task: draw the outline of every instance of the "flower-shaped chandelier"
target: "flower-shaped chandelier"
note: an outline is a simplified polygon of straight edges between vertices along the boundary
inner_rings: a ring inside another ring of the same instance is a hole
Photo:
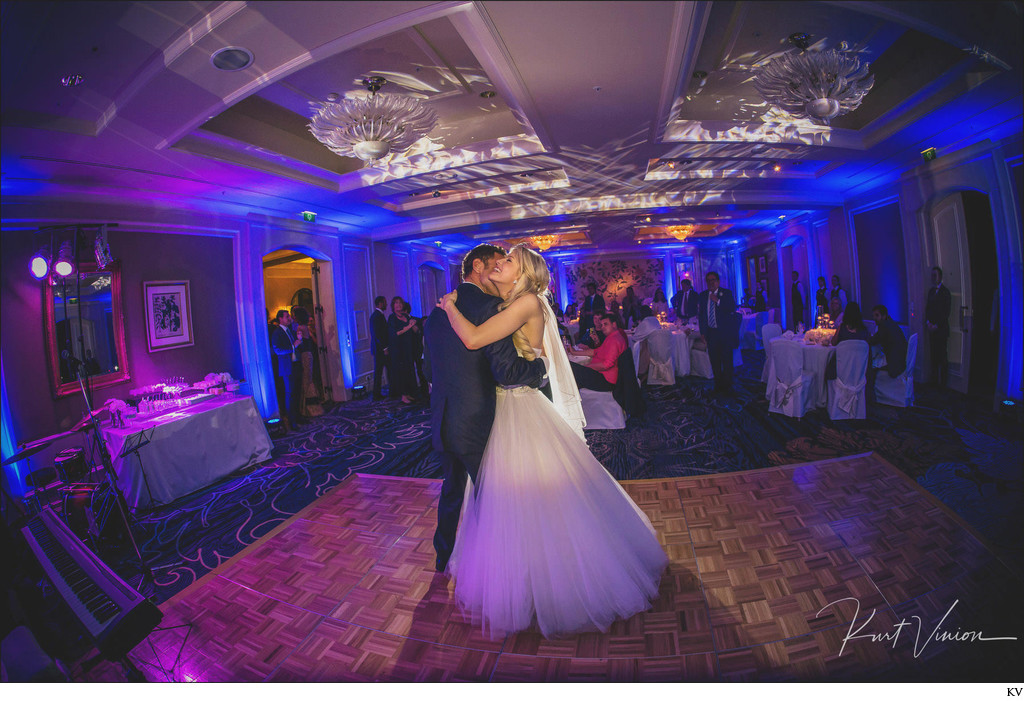
[[[338,155],[358,158],[368,164],[389,154],[403,152],[432,130],[437,122],[437,114],[416,98],[394,95],[379,95],[378,91],[387,81],[380,77],[371,77],[362,81],[370,92],[369,98],[354,98],[337,101],[330,98],[325,102],[309,102],[314,114],[308,126],[314,137]]]
[[[683,241],[687,240],[694,232],[696,228],[694,225],[676,225],[667,227],[667,233],[678,240]]]
[[[542,251],[545,251],[558,243],[559,237],[556,235],[551,234],[549,235],[541,235],[530,237],[530,243],[534,246]]]
[[[832,49],[819,52],[808,52],[809,35],[797,32],[789,37],[789,42],[801,50],[799,54],[784,54],[759,69],[753,78],[754,87],[767,103],[796,116],[808,118],[817,123],[828,125],[832,119],[856,109],[873,86],[874,78],[868,74],[869,65],[845,53],[845,41],[840,46],[840,50]]]

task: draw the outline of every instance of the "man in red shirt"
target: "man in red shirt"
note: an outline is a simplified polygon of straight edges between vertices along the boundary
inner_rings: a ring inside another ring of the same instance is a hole
[[[604,341],[596,349],[584,348],[571,350],[571,354],[592,357],[587,367],[573,362],[571,365],[578,387],[599,391],[612,391],[618,379],[617,363],[620,355],[626,350],[628,342],[617,316],[613,313],[601,313],[595,315],[597,327],[604,336]]]

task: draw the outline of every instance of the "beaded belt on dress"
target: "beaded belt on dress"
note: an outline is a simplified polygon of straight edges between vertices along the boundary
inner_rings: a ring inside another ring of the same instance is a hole
[[[528,385],[510,385],[508,386],[498,386],[496,390],[500,393],[525,393],[528,391],[536,389]]]

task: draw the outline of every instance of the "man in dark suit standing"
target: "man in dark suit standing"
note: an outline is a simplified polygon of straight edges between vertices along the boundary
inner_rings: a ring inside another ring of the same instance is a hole
[[[387,299],[383,296],[377,296],[374,301],[374,310],[370,317],[371,350],[374,361],[374,373],[373,400],[382,400],[381,388],[383,370],[388,366],[389,352],[388,345],[389,335],[385,311],[387,307]]]
[[[677,318],[685,320],[691,318],[696,317],[698,313],[698,293],[692,287],[692,283],[688,278],[683,278],[680,282],[680,290],[672,297],[672,305]]]
[[[805,294],[802,283],[799,279],[799,272],[795,270],[792,273],[791,299],[792,315],[791,328],[794,332],[798,331],[798,325],[804,323],[804,304]]]
[[[732,292],[719,286],[719,275],[712,270],[706,274],[707,291],[700,293],[698,304],[699,310],[698,315],[700,331],[707,344],[716,391],[729,392],[732,388],[733,362],[733,350],[737,345],[736,304]]]
[[[941,268],[934,267],[931,274],[932,284],[927,293],[926,312],[926,327],[929,333],[929,337],[931,364],[930,381],[937,386],[945,386],[948,379],[947,343],[950,332],[949,323],[949,317],[951,309],[951,293],[942,283],[943,274]]]
[[[587,331],[595,328],[595,315],[606,311],[605,301],[602,296],[597,294],[597,288],[595,282],[588,282],[586,285],[587,293],[580,311],[579,339],[582,343],[586,332]]]
[[[437,554],[435,569],[444,572],[453,548],[468,475],[476,484],[479,466],[495,415],[497,385],[528,385],[536,388],[546,382],[546,362],[544,357],[529,361],[517,355],[511,336],[477,350],[469,350],[453,331],[446,313],[436,306],[426,322],[425,339],[432,384],[431,404],[432,445],[442,458],[444,477],[438,508],[438,523],[433,542]],[[505,256],[504,249],[488,244],[482,244],[472,249],[463,260],[462,272],[463,282],[457,288],[456,308],[473,324],[479,325],[498,312],[501,300],[495,287],[488,278],[497,260]]]
[[[300,424],[299,413],[299,401],[300,397],[302,365],[296,350],[302,340],[301,331],[296,336],[292,332],[292,318],[288,310],[280,310],[277,314],[278,326],[273,331],[271,337],[271,345],[276,357],[279,375],[283,381],[284,389],[284,395],[281,402],[284,406],[289,429],[294,429]]]

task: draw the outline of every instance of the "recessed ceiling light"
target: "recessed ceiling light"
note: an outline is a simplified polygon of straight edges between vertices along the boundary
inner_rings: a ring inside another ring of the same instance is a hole
[[[236,71],[244,69],[251,65],[254,59],[252,53],[247,49],[240,47],[225,47],[213,53],[211,57],[211,63],[220,70],[227,71]]]
[[[65,87],[73,87],[78,85],[84,82],[84,77],[79,74],[70,74],[61,78],[61,84]]]
[[[481,98],[489,99],[496,96],[496,92],[492,90],[486,90],[479,94]]]

